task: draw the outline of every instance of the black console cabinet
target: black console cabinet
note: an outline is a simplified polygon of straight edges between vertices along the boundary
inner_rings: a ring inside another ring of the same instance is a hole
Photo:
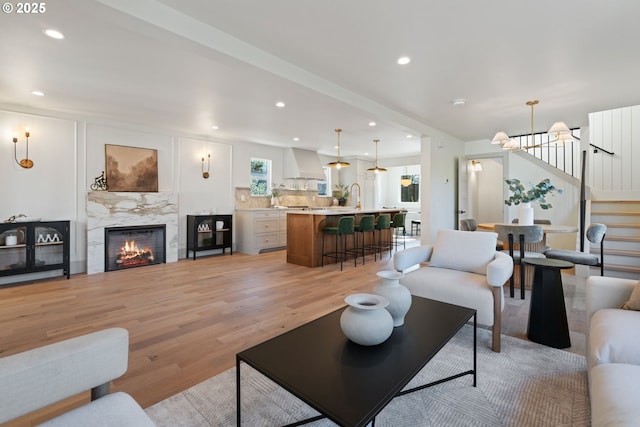
[[[70,221],[51,221],[45,222],[0,223],[0,276],[5,276],[46,271],[61,269],[68,279],[70,275],[70,249],[69,245],[70,227]]]
[[[224,254],[227,247],[232,255],[232,215],[187,215],[187,248],[186,257],[189,258],[189,251],[192,251],[192,255],[194,260],[198,251],[221,249]]]

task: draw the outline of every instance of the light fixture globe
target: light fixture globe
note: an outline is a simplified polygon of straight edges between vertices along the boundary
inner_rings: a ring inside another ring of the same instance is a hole
[[[337,160],[334,162],[327,163],[327,166],[333,168],[339,169],[347,167],[351,166],[350,165],[350,163],[341,161],[340,154],[341,147],[340,144],[340,134],[342,130],[342,129],[337,128],[339,129],[335,129],[335,131],[338,135],[338,151]]]
[[[379,139],[375,139],[373,140],[376,146],[376,148],[375,167],[366,169],[369,172],[378,173],[382,173],[387,172],[387,169],[379,167],[378,164],[378,145]]]

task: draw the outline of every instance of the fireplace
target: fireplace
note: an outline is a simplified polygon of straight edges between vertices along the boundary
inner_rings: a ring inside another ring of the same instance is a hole
[[[105,228],[105,267],[104,271],[111,271],[157,264],[166,262],[165,247],[166,249],[166,225],[145,225],[143,226],[109,227]]]

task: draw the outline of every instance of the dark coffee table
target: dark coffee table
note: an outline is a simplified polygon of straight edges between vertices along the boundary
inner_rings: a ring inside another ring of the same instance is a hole
[[[348,340],[341,331],[339,321],[343,308],[241,352],[236,355],[237,407],[237,425],[241,427],[241,361],[246,363],[324,415],[294,423],[289,425],[300,425],[326,417],[339,425],[348,426],[365,426],[395,397],[422,389],[467,375],[473,375],[473,386],[476,387],[476,310],[414,296],[411,308],[405,319],[405,324],[395,329],[389,339],[380,345],[368,347],[358,345]],[[407,384],[473,316],[474,329],[473,352],[473,369],[427,384],[409,390],[401,391]]]

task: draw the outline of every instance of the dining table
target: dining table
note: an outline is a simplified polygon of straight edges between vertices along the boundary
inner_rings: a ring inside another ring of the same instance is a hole
[[[570,225],[535,224],[541,226],[543,233],[543,238],[540,243],[526,244],[525,250],[529,252],[543,252],[548,248],[547,243],[547,235],[557,233],[575,233],[579,231],[578,227]],[[514,226],[520,224],[512,223],[498,223],[488,222],[486,223],[478,223],[478,230],[489,231],[494,231],[495,225],[500,224]],[[525,266],[525,288],[530,289],[533,281],[534,269],[532,266]],[[519,264],[514,267],[514,272],[515,286],[519,288],[520,286],[520,276],[518,272]],[[503,242],[505,249],[508,249],[508,242]]]

